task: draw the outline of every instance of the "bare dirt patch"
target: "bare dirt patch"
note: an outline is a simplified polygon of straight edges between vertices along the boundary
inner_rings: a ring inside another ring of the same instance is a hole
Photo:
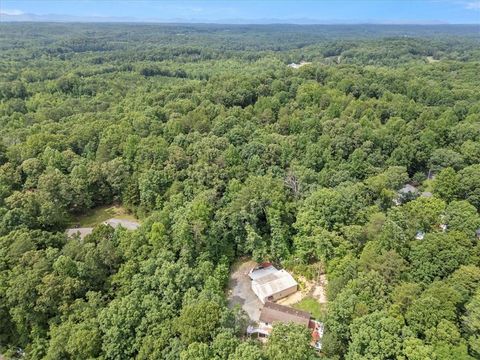
[[[320,275],[318,282],[311,281],[302,276],[294,276],[299,284],[299,291],[284,298],[277,301],[277,303],[282,305],[289,306],[297,303],[301,301],[307,297],[311,297],[315,299],[320,304],[327,304],[326,289],[327,282],[326,275]]]
[[[319,282],[313,286],[311,293],[311,296],[317,300],[320,304],[326,304],[327,302],[326,291],[326,287],[328,283],[328,281],[325,274],[319,276]]]

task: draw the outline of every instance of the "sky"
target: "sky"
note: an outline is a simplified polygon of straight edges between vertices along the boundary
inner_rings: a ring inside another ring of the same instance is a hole
[[[320,0],[266,0],[262,1],[244,0],[223,1],[219,0],[191,0],[187,1],[157,0],[125,0],[121,1],[101,0],[0,0],[0,20],[32,14],[42,16],[55,14],[88,18],[101,17],[121,20],[121,18],[137,21],[228,22],[242,20],[253,23],[258,22],[339,23],[425,23],[480,24],[480,0],[352,0],[348,1]]]

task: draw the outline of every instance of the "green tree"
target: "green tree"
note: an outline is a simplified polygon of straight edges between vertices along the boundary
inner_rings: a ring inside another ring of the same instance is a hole
[[[380,359],[395,358],[401,356],[402,338],[402,331],[403,323],[402,319],[395,318],[390,316],[384,312],[375,312],[354,320],[350,326],[351,340],[345,359]]]
[[[220,305],[215,302],[206,300],[201,300],[201,301],[185,306],[182,310],[177,324],[177,328],[183,341],[188,344],[197,341],[207,341],[211,339],[215,330],[220,323],[222,309]]]
[[[308,360],[315,358],[315,350],[310,346],[311,336],[310,331],[302,325],[294,324],[277,324],[274,328],[266,346],[265,351],[266,356],[270,359],[283,360]]]

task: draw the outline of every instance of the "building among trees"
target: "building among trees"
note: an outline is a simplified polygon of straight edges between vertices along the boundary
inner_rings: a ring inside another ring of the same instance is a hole
[[[269,263],[264,263],[256,267],[250,271],[249,276],[252,281],[251,286],[253,291],[264,305],[268,301],[275,301],[285,297],[296,292],[298,288],[298,284],[292,276],[285,270],[279,270]]]

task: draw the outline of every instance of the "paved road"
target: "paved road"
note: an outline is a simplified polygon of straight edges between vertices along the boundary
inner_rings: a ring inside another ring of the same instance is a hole
[[[229,289],[229,305],[232,306],[239,304],[242,308],[247,313],[251,320],[257,322],[260,316],[260,311],[263,305],[251,289],[251,281],[248,275],[249,270],[257,264],[251,261],[240,263],[230,276]]]

